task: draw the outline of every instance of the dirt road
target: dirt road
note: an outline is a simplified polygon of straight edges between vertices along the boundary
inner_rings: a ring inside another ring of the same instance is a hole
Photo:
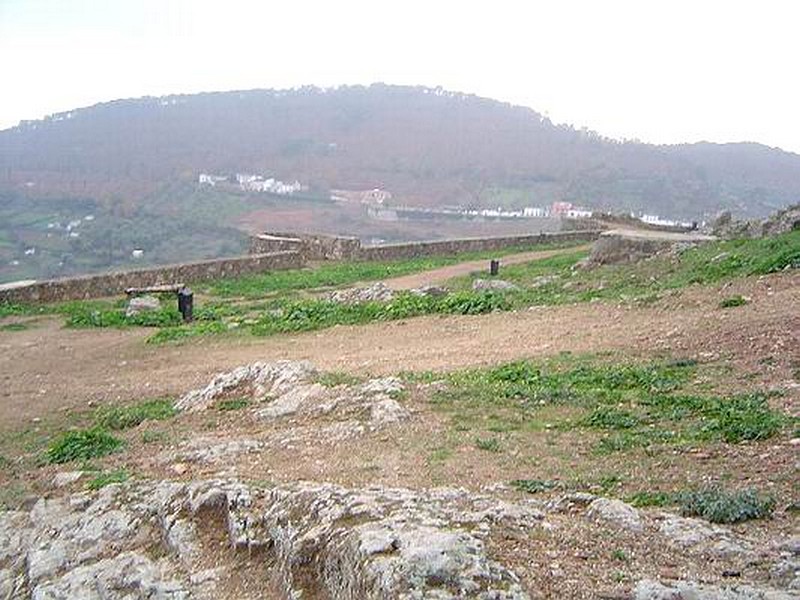
[[[325,369],[380,374],[409,370],[448,369],[565,352],[617,351],[638,357],[664,353],[672,356],[727,357],[752,374],[752,384],[779,382],[800,366],[800,274],[794,273],[741,281],[727,287],[690,289],[645,308],[599,303],[551,307],[535,307],[527,311],[471,317],[435,316],[266,338],[232,337],[199,339],[180,346],[151,346],[144,343],[151,330],[65,330],[59,320],[47,319],[28,331],[0,332],[0,424],[6,430],[56,410],[182,393],[205,382],[217,372],[257,360],[308,359]],[[717,307],[721,298],[740,293],[751,298],[749,305],[726,310]]]
[[[385,280],[384,283],[393,289],[399,290],[416,288],[428,285],[440,284],[455,277],[464,276],[482,270],[488,272],[490,260],[482,259],[447,266],[427,271]],[[571,253],[590,249],[590,244],[576,247],[543,251],[532,251],[504,256],[499,259],[501,267],[535,261],[566,253]]]

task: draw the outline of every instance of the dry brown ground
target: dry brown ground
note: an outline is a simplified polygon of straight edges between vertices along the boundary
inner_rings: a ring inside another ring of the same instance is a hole
[[[55,318],[40,319],[31,330],[0,333],[0,432],[20,431],[18,449],[42,447],[36,437],[50,435],[68,422],[63,416],[69,410],[182,393],[204,384],[218,372],[257,360],[309,359],[321,368],[361,375],[395,374],[401,371],[445,370],[562,353],[613,353],[618,358],[691,357],[720,368],[712,386],[735,391],[780,387],[786,392],[773,403],[796,415],[800,399],[800,274],[795,272],[676,292],[649,306],[597,302],[471,317],[436,316],[267,338],[231,337],[195,339],[183,345],[148,346],[146,330],[68,330]],[[670,490],[720,480],[733,487],[754,486],[781,499],[774,519],[744,523],[734,528],[751,539],[785,536],[797,528],[797,519],[784,509],[797,498],[797,446],[788,432],[771,440],[741,445],[711,444],[650,452],[640,449],[602,456],[592,451],[597,440],[591,432],[545,428],[537,432],[457,431],[448,414],[430,402],[424,387],[416,387],[403,402],[414,414],[405,425],[332,444],[314,438],[265,451],[238,454],[217,463],[181,461],[181,446],[187,441],[268,440],[288,426],[286,422],[263,422],[247,410],[183,414],[167,421],[148,422],[120,434],[128,443],[127,451],[92,462],[106,470],[126,468],[135,476],[188,479],[233,474],[260,486],[306,479],[349,485],[379,485],[424,488],[441,485],[461,486],[521,500],[523,495],[506,487],[514,478],[581,482],[598,492],[612,479],[611,493],[623,497],[635,491]],[[615,533],[567,515],[547,517],[555,528],[491,539],[490,550],[518,573],[530,590],[543,590],[546,598],[625,597],[635,579],[645,576],[716,581],[733,568],[747,581],[766,578],[765,565],[700,558],[671,551],[656,539]],[[0,474],[0,487],[20,486],[20,495],[51,492],[50,480],[63,466],[39,466]],[[498,436],[502,451],[490,453],[475,446],[477,436]],[[747,306],[721,310],[719,300],[739,293],[751,299]],[[404,278],[395,286],[421,285],[430,274],[411,280]],[[302,420],[290,419],[289,427],[303,427]],[[441,277],[462,274],[449,268]]]
[[[309,359],[322,369],[364,374],[388,374],[413,370],[446,370],[564,352],[586,353],[616,350],[636,357],[664,353],[674,356],[724,356],[743,373],[751,373],[753,384],[771,385],[789,381],[793,370],[800,368],[800,274],[793,273],[743,280],[724,286],[689,289],[647,307],[602,303],[533,308],[526,311],[475,316],[433,316],[359,326],[336,327],[322,331],[262,338],[232,337],[197,339],[183,345],[151,346],[143,342],[151,332],[144,329],[70,330],[57,318],[41,319],[33,329],[16,332],[0,331],[0,431],[16,428],[61,409],[84,409],[88,406],[181,393],[205,383],[215,373],[257,360]],[[752,299],[746,306],[721,311],[717,304],[724,297],[740,293]]]

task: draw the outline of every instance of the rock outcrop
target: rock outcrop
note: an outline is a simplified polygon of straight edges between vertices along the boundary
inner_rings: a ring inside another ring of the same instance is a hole
[[[373,598],[446,598],[526,599],[515,573],[486,554],[484,539],[498,526],[525,530],[538,526],[540,513],[460,490],[445,489],[428,492],[382,488],[350,489],[328,484],[300,483],[268,489],[253,489],[234,481],[203,481],[189,484],[166,482],[107,486],[98,493],[39,500],[30,511],[0,513],[0,589],[5,597],[62,600],[77,598],[110,600],[136,598],[168,599],[250,597],[366,599]],[[245,558],[251,571],[244,574],[241,567]]]

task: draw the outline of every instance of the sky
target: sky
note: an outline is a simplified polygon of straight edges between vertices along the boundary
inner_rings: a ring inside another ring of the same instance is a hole
[[[374,83],[422,85],[475,94],[530,107],[558,122],[589,128],[607,136],[656,143],[754,141],[800,153],[800,79],[798,75],[800,4],[797,0],[494,0],[490,1],[408,0],[261,0],[0,0],[0,129],[50,114],[114,99],[221,90]]]

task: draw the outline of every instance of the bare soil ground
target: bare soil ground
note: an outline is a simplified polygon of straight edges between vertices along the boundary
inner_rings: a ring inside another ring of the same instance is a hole
[[[69,413],[161,396],[177,396],[205,384],[219,372],[259,360],[308,359],[322,369],[364,376],[396,374],[403,371],[441,371],[565,353],[612,354],[614,359],[692,358],[719,368],[692,384],[733,391],[781,389],[783,394],[771,399],[772,405],[797,416],[800,405],[800,274],[795,271],[720,285],[679,290],[649,305],[602,302],[548,307],[479,316],[435,316],[265,338],[230,336],[194,339],[182,345],[150,346],[143,342],[151,332],[143,329],[70,330],[57,318],[38,318],[27,331],[0,331],[0,432],[20,454],[41,452],[41,439],[70,426]],[[264,486],[299,480],[327,481],[348,486],[377,485],[410,487],[457,486],[522,501],[526,496],[508,485],[515,479],[552,480],[622,497],[641,491],[672,490],[719,480],[734,488],[751,485],[780,499],[774,518],[735,525],[736,532],[753,540],[783,539],[797,529],[797,517],[786,508],[797,501],[797,441],[784,434],[774,439],[738,445],[712,443],[691,447],[667,447],[654,452],[641,448],[604,455],[593,452],[598,438],[585,430],[543,427],[539,432],[495,432],[480,425],[464,432],[453,427],[451,416],[432,403],[426,384],[415,384],[403,401],[413,417],[401,426],[331,443],[313,436],[261,451],[236,453],[217,463],[184,459],[180,455],[189,440],[205,446],[234,441],[265,441],[282,434],[288,424],[258,419],[250,410],[210,411],[146,423],[121,433],[129,449],[92,462],[105,471],[124,468],[135,477],[187,479],[233,475]],[[765,580],[768,568],[758,562],[687,555],[669,550],[658,539],[609,531],[601,525],[580,524],[568,513],[548,518],[552,527],[522,534],[511,532],[491,540],[490,551],[518,573],[529,590],[543,590],[541,598],[629,598],[632,584],[642,577],[720,581],[733,572],[744,580]],[[0,488],[19,487],[19,494],[52,492],[51,478],[65,466],[38,466],[29,469],[0,471]],[[388,281],[396,289],[434,283],[486,267],[484,260]],[[745,306],[721,310],[720,301],[738,293],[750,300]],[[497,437],[499,451],[480,449],[476,437]],[[261,583],[233,580],[230,597]],[[302,432],[321,424],[292,418],[288,426]],[[556,408],[541,417],[555,421],[567,417]],[[83,489],[85,478],[67,489]]]
[[[227,336],[194,340],[183,345],[151,346],[143,342],[151,332],[145,329],[72,330],[64,328],[59,318],[43,318],[26,331],[0,331],[0,430],[15,429],[56,411],[179,394],[205,383],[216,373],[258,360],[309,359],[322,369],[364,374],[388,374],[414,370],[447,370],[564,352],[585,353],[612,351],[643,357],[655,355],[723,357],[754,385],[769,386],[792,381],[792,373],[800,367],[800,274],[790,273],[743,280],[721,286],[690,288],[649,306],[597,303],[532,308],[526,311],[475,316],[434,316],[265,338]],[[721,299],[737,293],[751,298],[749,305],[725,310],[718,308]]]

